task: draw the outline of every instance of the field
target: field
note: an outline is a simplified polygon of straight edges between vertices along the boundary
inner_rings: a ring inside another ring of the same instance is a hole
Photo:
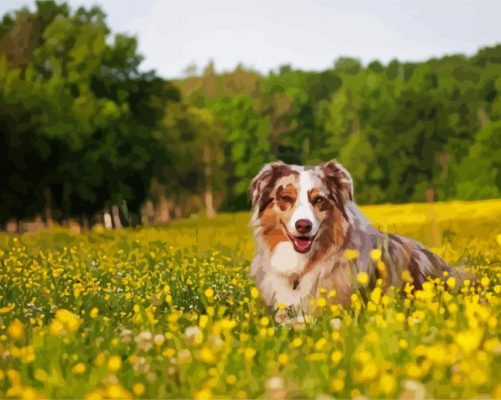
[[[362,209],[377,226],[418,239],[452,263],[475,272],[479,285],[467,282],[461,287],[449,278],[447,291],[441,283],[428,282],[422,292],[382,292],[377,286],[366,303],[356,294],[347,308],[335,304],[335,292],[322,293],[315,313],[282,326],[275,323],[273,312],[264,307],[247,273],[255,246],[248,227],[249,213],[228,214],[209,220],[203,218],[178,221],[168,226],[111,232],[98,227],[91,232],[80,234],[61,229],[24,235],[0,234],[0,398],[211,398],[399,398],[406,399],[441,398],[501,398],[500,292],[501,288],[501,200],[479,202],[366,206]]]

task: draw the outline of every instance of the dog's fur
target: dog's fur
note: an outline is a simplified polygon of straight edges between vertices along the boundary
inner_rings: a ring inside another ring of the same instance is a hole
[[[316,166],[299,166],[276,162],[265,165],[252,182],[249,190],[253,208],[252,225],[256,239],[258,250],[251,267],[251,272],[265,302],[272,307],[281,304],[298,307],[304,310],[309,308],[310,300],[316,298],[321,288],[336,290],[338,302],[349,303],[358,272],[368,272],[372,284],[379,278],[383,279],[385,288],[392,286],[402,287],[410,279],[415,289],[420,289],[427,278],[443,278],[445,270],[451,276],[458,276],[457,272],[436,255],[417,242],[401,236],[383,233],[372,226],[364,217],[354,201],[352,177],[336,160]],[[370,255],[372,249],[380,249],[385,266],[382,271]],[[355,260],[348,260],[344,254],[347,249],[356,249],[359,255]],[[304,221],[310,221],[311,231],[304,233]]]

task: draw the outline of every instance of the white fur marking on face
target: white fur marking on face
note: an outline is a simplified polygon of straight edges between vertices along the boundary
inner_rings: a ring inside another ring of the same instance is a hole
[[[301,171],[299,178],[299,192],[298,203],[290,221],[289,232],[299,235],[295,227],[296,222],[301,219],[306,219],[312,222],[312,229],[309,234],[311,236],[315,235],[319,227],[319,224],[313,211],[313,207],[309,201],[308,192],[315,187],[314,181],[310,171]]]
[[[276,271],[281,274],[288,275],[295,273],[299,273],[302,269],[304,265],[304,261],[300,255],[295,251],[291,241],[285,242],[280,242],[274,249],[271,255],[270,264],[272,268]]]

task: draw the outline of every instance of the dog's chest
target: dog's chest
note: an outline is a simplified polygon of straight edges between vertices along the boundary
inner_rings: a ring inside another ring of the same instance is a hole
[[[307,273],[304,273],[308,263],[309,257],[295,252],[292,246],[287,242],[282,243],[272,252],[265,251],[261,256],[256,257],[253,264],[253,275],[257,278],[257,282],[265,300],[269,305],[281,303],[285,305],[301,305],[303,309],[309,308],[309,302],[317,297],[319,287],[332,261],[327,261],[315,264]]]
[[[275,274],[268,274],[268,280],[267,285],[272,293],[276,304],[280,303],[286,305],[302,305],[304,309],[308,308],[310,300],[316,298],[317,292],[316,282],[318,273],[310,273],[298,279],[296,276],[272,276]]]

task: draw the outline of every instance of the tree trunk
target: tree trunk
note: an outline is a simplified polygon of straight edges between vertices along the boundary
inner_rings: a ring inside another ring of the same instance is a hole
[[[212,175],[212,160],[210,144],[206,143],[204,146],[203,153],[204,171],[205,185],[204,200],[206,212],[208,217],[211,218],[215,216],[216,214],[213,203],[213,198]]]
[[[53,225],[52,203],[52,195],[50,190],[48,187],[44,189],[45,207],[44,212],[44,216],[45,222],[47,228],[51,228]]]
[[[112,209],[112,218],[115,229],[119,229],[122,228],[122,224],[120,218],[119,210],[118,206],[114,205],[113,204],[111,211]]]
[[[113,227],[112,222],[112,218],[108,208],[105,208],[104,212],[103,213],[103,217],[104,227],[107,229],[112,229]]]
[[[163,193],[159,195],[159,197],[156,209],[155,216],[156,222],[165,223],[167,223],[170,219],[170,206],[169,202]]]

